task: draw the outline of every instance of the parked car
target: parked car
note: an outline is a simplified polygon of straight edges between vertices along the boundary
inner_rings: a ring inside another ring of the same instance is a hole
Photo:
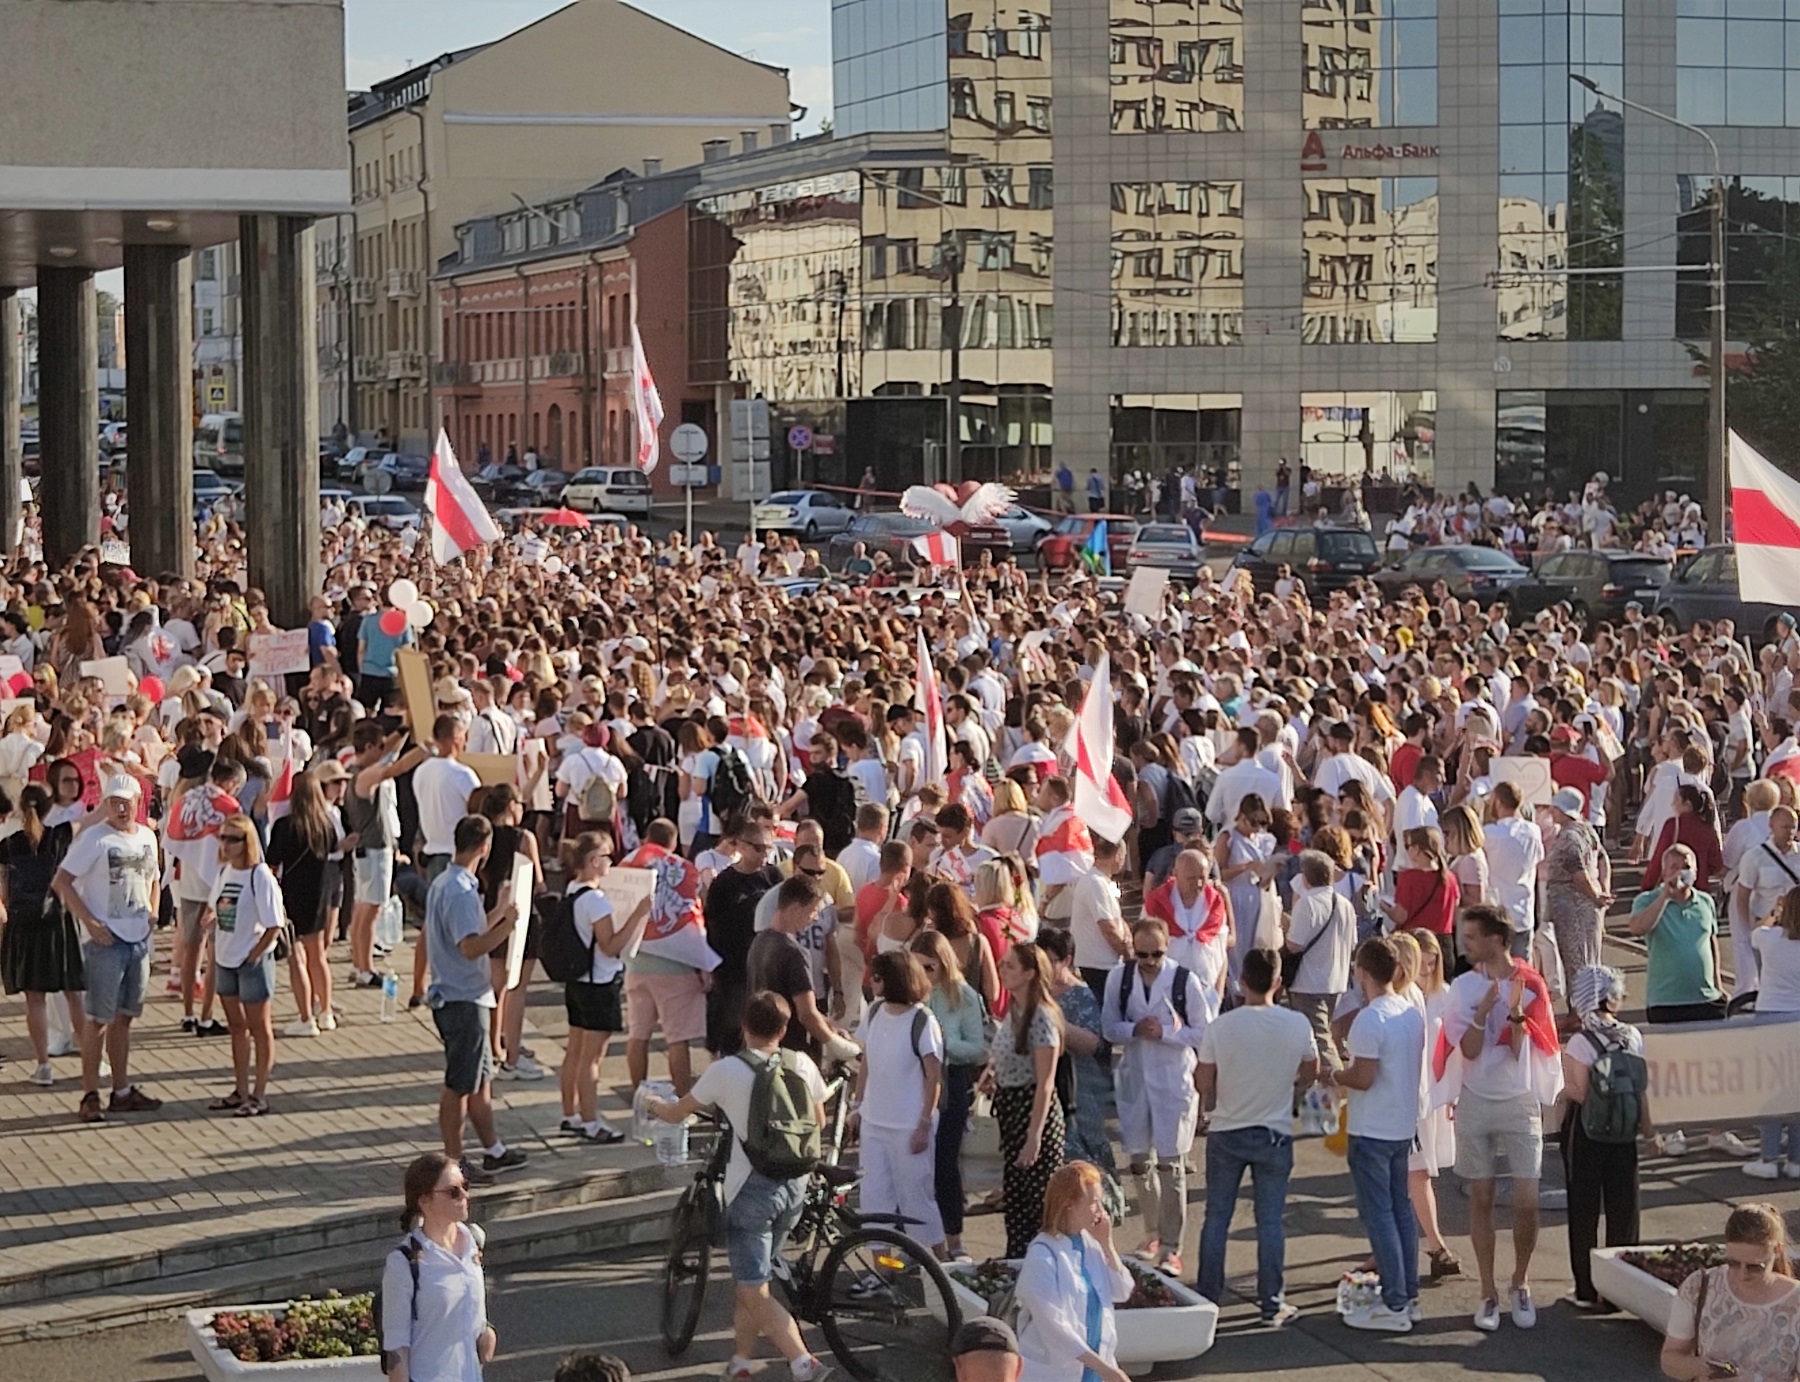
[[[1654,607],[1646,603],[1646,612],[1653,612],[1685,632],[1697,621],[1732,620],[1739,635],[1756,644],[1774,641],[1776,617],[1789,609],[1785,605],[1744,601],[1739,594],[1738,557],[1734,546],[1720,545],[1703,548],[1674,571],[1657,595]]]
[[[862,542],[869,557],[885,552],[896,565],[903,568],[912,566],[921,560],[912,540],[936,531],[936,525],[895,511],[855,516],[849,527],[833,536],[822,556],[828,568],[841,572],[858,542]],[[1013,554],[1011,540],[1006,530],[996,524],[975,528],[959,540],[964,565],[976,564],[983,549],[989,552],[996,563]]]
[[[558,507],[571,477],[567,473],[556,469],[540,469],[525,474],[506,489],[505,498],[514,505],[531,506],[544,505]]]
[[[1128,551],[1127,566],[1131,568],[1143,567],[1167,569],[1174,580],[1196,581],[1205,562],[1204,550],[1190,528],[1184,523],[1170,524],[1148,524],[1139,528]]]
[[[491,462],[479,468],[471,478],[471,485],[479,497],[491,501],[508,492],[514,484],[528,473],[521,465],[499,462]]]
[[[568,478],[559,495],[561,504],[578,512],[620,514],[648,518],[651,511],[651,484],[648,476],[634,467],[589,467]]]
[[[995,521],[1008,532],[1014,554],[1021,556],[1035,551],[1041,539],[1052,531],[1054,526],[1049,519],[1014,503]]]
[[[369,446],[357,446],[349,449],[337,460],[337,478],[360,483],[366,468],[378,462],[383,457],[392,453],[389,449]]]
[[[240,412],[206,413],[194,431],[192,447],[196,465],[209,467],[221,473],[243,474],[244,421]]]
[[[1079,564],[1081,551],[1087,544],[1096,526],[1103,520],[1107,523],[1107,541],[1113,570],[1123,571],[1127,563],[1131,544],[1140,526],[1139,520],[1131,516],[1112,514],[1084,514],[1064,517],[1040,540],[1037,548],[1041,565],[1048,570],[1066,570]]]
[[[421,527],[423,522],[422,513],[407,500],[397,495],[367,495],[353,497],[348,504],[349,513],[364,520],[370,526],[379,526],[394,531]]]
[[[102,424],[100,431],[100,445],[103,452],[109,454],[125,451],[128,447],[127,434],[128,423],[122,421],[113,421]]]
[[[243,485],[241,481],[228,480],[211,470],[202,469],[194,471],[192,479],[195,512],[197,521],[221,498],[241,496]]]
[[[1531,577],[1530,569],[1507,553],[1487,546],[1429,546],[1396,556],[1373,577],[1385,597],[1394,598],[1411,585],[1429,593],[1437,582],[1443,581],[1453,598],[1484,600],[1511,589]]]
[[[823,534],[841,533],[850,527],[858,515],[839,495],[819,490],[794,490],[777,493],[752,508],[752,521],[757,531],[763,533],[798,534],[811,541]]]
[[[1567,603],[1578,622],[1622,620],[1627,602],[1638,601],[1647,612],[1653,609],[1671,575],[1671,561],[1636,552],[1579,550],[1552,554],[1541,558],[1530,578],[1505,593],[1515,622],[1559,603]]]
[[[1360,526],[1332,524],[1323,526],[1289,526],[1272,529],[1239,551],[1230,571],[1248,570],[1254,587],[1259,592],[1272,590],[1280,566],[1284,565],[1313,592],[1346,588],[1357,580],[1372,576],[1380,569],[1381,555],[1372,535]]]
[[[430,457],[413,453],[389,453],[364,468],[362,479],[364,487],[372,493],[386,493],[392,490],[423,490],[428,482],[430,470]]]

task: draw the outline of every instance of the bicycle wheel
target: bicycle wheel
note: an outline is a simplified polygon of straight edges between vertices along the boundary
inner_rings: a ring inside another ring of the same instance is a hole
[[[865,1225],[835,1243],[825,1261],[817,1285],[818,1318],[834,1356],[858,1382],[948,1382],[954,1375],[948,1347],[961,1322],[960,1310],[945,1273],[929,1252],[897,1229]]]
[[[708,1204],[710,1188],[697,1181],[680,1196],[672,1218],[670,1244],[664,1271],[664,1289],[661,1310],[661,1332],[668,1355],[679,1356],[691,1344],[703,1306],[709,1277],[711,1250]]]

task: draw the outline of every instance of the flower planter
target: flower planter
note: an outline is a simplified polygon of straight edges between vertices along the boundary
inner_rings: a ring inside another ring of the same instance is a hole
[[[1161,1273],[1161,1280],[1177,1303],[1168,1307],[1116,1309],[1117,1363],[1132,1374],[1148,1372],[1157,1363],[1189,1360],[1205,1354],[1213,1346],[1219,1308],[1174,1278]],[[990,1302],[966,1285],[953,1267],[947,1273],[965,1318],[990,1313]],[[1006,1263],[1016,1269],[1017,1262]]]
[[[1666,1335],[1670,1316],[1678,1294],[1677,1288],[1636,1266],[1621,1260],[1621,1254],[1658,1252],[1671,1246],[1663,1245],[1593,1249],[1590,1254],[1592,1278],[1596,1292],[1603,1298]]]
[[[243,1362],[218,1346],[211,1325],[214,1316],[222,1312],[281,1312],[284,1304],[268,1305],[228,1306],[188,1311],[186,1317],[189,1348],[207,1382],[245,1382],[250,1379],[317,1379],[321,1382],[386,1382],[377,1356],[318,1359],[300,1359],[269,1363]]]

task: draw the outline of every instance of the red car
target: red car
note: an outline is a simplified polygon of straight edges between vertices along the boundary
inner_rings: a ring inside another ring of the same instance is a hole
[[[1052,531],[1040,539],[1037,548],[1041,566],[1048,570],[1065,570],[1080,564],[1080,553],[1089,541],[1096,525],[1103,520],[1107,523],[1107,544],[1110,551],[1112,570],[1122,574],[1127,566],[1127,557],[1140,525],[1137,518],[1115,514],[1083,514],[1067,516],[1058,521]]]

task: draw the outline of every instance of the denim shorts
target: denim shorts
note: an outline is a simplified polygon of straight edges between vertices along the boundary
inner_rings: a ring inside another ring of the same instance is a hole
[[[98,1024],[106,1024],[116,1016],[134,1018],[142,1014],[150,973],[150,941],[126,942],[115,938],[110,944],[100,945],[89,939],[83,941],[82,948],[86,977],[85,1008],[89,1019]]]
[[[394,851],[390,848],[371,849],[355,851],[352,859],[354,884],[353,902],[358,905],[382,906],[393,891]]]
[[[778,1182],[753,1170],[728,1206],[726,1216],[726,1244],[731,1275],[735,1284],[754,1286],[766,1284],[771,1278],[773,1256],[797,1223],[803,1208],[807,1181],[806,1176]]]
[[[433,1010],[434,1022],[444,1043],[446,1068],[444,1084],[451,1092],[465,1096],[475,1093],[492,1079],[494,1067],[489,1035],[489,1007],[469,1001],[445,1002]]]
[[[274,988],[276,968],[272,947],[261,959],[235,967],[219,966],[216,973],[217,995],[222,998],[234,998],[245,1004],[261,1004],[271,1000]]]

